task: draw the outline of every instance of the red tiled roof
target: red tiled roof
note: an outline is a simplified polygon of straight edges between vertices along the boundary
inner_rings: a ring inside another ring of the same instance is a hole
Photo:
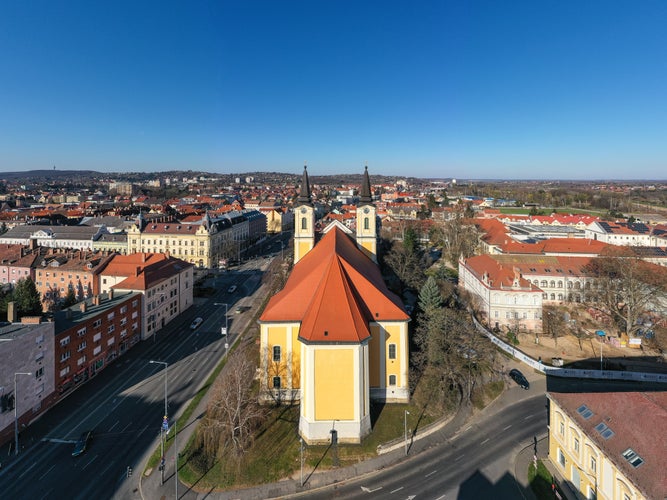
[[[667,391],[641,392],[560,393],[548,392],[549,397],[555,401],[604,452],[607,457],[640,489],[646,498],[662,499],[667,497],[667,448],[664,441],[667,434]],[[625,460],[622,454],[629,447],[645,461],[639,467],[635,468]],[[606,424],[615,434],[605,440],[594,428],[602,422]],[[594,413],[588,420],[577,412],[577,408],[584,404]]]
[[[325,234],[318,244],[295,265],[285,288],[271,299],[260,318],[260,322],[301,322],[299,338],[305,342],[347,343],[359,343],[370,337],[370,321],[409,321],[399,298],[387,289],[377,266],[356,246],[354,241],[338,228],[334,228]]]

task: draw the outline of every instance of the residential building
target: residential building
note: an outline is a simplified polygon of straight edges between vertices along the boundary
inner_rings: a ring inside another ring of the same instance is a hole
[[[549,408],[549,459],[580,496],[589,499],[642,500],[667,498],[667,448],[664,443],[664,438],[667,434],[667,392],[574,392],[568,393],[548,392]]]
[[[108,293],[94,296],[68,308],[55,313],[55,381],[57,393],[61,394],[94,376],[117,358],[124,354],[141,339],[142,311],[142,294],[134,292],[117,293],[110,289]]]
[[[459,286],[475,296],[480,310],[488,324],[497,328],[502,327],[513,330],[539,331],[542,327],[542,313],[543,291],[524,277],[516,266],[504,266],[491,256],[485,254],[459,260]]]
[[[43,322],[37,317],[23,317],[21,323],[14,322],[0,326],[0,389],[0,445],[14,438],[15,407],[19,430],[25,427],[53,404],[55,396],[54,365],[54,336],[55,330],[53,322]]]
[[[119,292],[136,292],[143,295],[141,317],[141,335],[142,340],[155,336],[166,325],[175,319],[193,304],[194,276],[194,265],[162,253],[151,254],[142,252],[128,255],[116,255],[100,272],[100,293]]]
[[[35,240],[38,246],[54,248],[85,250],[93,250],[93,242],[106,232],[104,226],[61,226],[39,225],[20,225],[12,228],[0,236],[0,243],[13,244],[18,244],[27,246],[31,246],[31,240]]]

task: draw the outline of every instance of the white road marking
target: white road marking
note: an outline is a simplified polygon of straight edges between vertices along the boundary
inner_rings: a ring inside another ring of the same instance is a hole
[[[44,477],[49,474],[49,473],[55,466],[55,464],[54,464],[39,478],[40,481],[43,480]]]
[[[503,428],[503,431],[507,430],[513,426],[511,424]]]
[[[381,490],[382,488],[381,486],[374,489],[371,489],[367,487],[363,486],[361,486],[362,491],[367,492],[365,493],[370,493]]]
[[[490,439],[488,438],[486,439],[482,442],[479,444],[482,445],[489,441]]]
[[[390,494],[392,494],[399,491],[403,489],[405,487],[401,487],[399,488],[398,488],[394,490],[390,491]]]
[[[532,418],[534,415],[532,414],[530,415],[529,415],[525,417],[524,416],[524,420],[528,420]]]
[[[117,424],[118,426],[119,421],[117,420],[108,430],[109,433]]]
[[[82,467],[82,471],[83,470],[91,464],[99,455],[95,455],[91,460]]]
[[[35,467],[36,463],[37,462],[35,462],[22,473],[19,477],[20,480],[25,474],[26,474],[33,468]]]
[[[462,455],[458,457],[454,460],[457,461],[463,458],[465,455]]]
[[[429,476],[434,474],[438,471],[436,470],[433,471],[425,475],[425,477],[429,477]]]

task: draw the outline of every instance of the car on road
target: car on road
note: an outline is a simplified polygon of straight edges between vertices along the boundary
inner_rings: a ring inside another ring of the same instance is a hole
[[[74,449],[72,453],[72,457],[77,457],[84,453],[87,449],[88,445],[92,438],[92,431],[84,431],[80,436],[78,440],[76,441]]]
[[[227,291],[229,292],[227,293],[232,293],[237,289],[236,285],[233,285],[229,287]]]
[[[198,328],[203,321],[204,320],[200,317],[198,317],[191,323],[190,328],[190,329],[194,330]]]
[[[509,375],[518,385],[524,389],[529,389],[529,383],[525,376],[517,369],[514,369],[510,370]]]

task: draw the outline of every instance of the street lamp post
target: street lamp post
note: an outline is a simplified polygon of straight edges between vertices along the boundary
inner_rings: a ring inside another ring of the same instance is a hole
[[[167,391],[168,369],[168,363],[154,360],[150,360],[149,363],[152,364],[159,364],[164,365],[165,369],[164,401],[164,420],[162,421],[168,422],[168,408]],[[166,433],[165,433],[164,424],[161,428],[161,484],[165,483],[164,482],[164,453],[165,439]]]
[[[406,457],[408,453],[408,448],[407,429],[407,416],[411,413],[407,410],[405,410],[404,415],[404,427],[405,447],[405,453]]]
[[[227,336],[228,334],[228,304],[226,303],[215,303],[213,304],[217,306],[220,305],[224,305],[225,307],[225,327],[224,334],[222,335]]]
[[[18,455],[19,451],[19,445],[18,422],[18,414],[17,409],[19,398],[18,400],[17,387],[17,375],[23,375],[30,376],[33,374],[30,372],[16,372],[14,375],[14,414],[15,426],[14,424],[15,430],[15,455]]]

